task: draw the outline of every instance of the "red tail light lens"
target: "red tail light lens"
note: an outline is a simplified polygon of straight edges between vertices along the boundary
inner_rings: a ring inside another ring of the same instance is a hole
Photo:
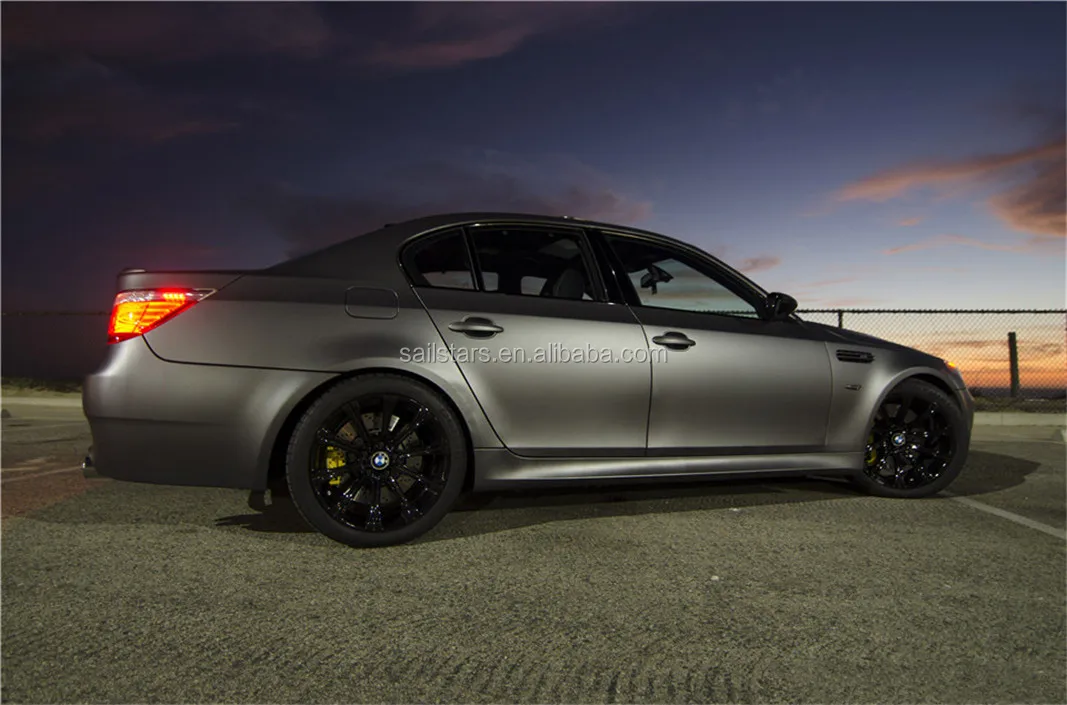
[[[115,343],[139,336],[156,327],[214,292],[213,290],[173,289],[145,289],[120,292],[114,300],[108,331],[108,343]]]

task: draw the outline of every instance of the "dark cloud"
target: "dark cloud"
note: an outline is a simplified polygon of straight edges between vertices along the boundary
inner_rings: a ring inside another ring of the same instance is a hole
[[[502,56],[534,39],[552,33],[595,29],[627,15],[627,8],[611,3],[585,2],[562,3],[430,2],[422,3],[368,3],[337,7],[300,3],[26,3],[4,6],[3,47],[5,58],[87,55],[103,59],[171,63],[194,62],[223,57],[280,57],[309,60],[327,58],[349,64],[376,66],[391,70],[413,70],[452,67],[475,61]]]
[[[135,80],[128,74],[85,56],[72,59],[46,62],[13,75],[7,85],[4,114],[5,130],[11,137],[33,144],[45,144],[69,137],[103,138],[138,143],[162,142],[186,136],[224,131],[236,128],[237,123],[192,97],[163,94]]]
[[[471,62],[502,56],[543,35],[579,29],[597,28],[614,17],[621,17],[619,6],[607,3],[581,2],[526,3],[476,2],[437,2],[414,4],[410,22],[401,25],[401,29],[370,43],[355,55],[358,62],[398,70],[409,70],[453,67]]]
[[[248,205],[269,222],[285,240],[290,254],[294,255],[374,230],[385,224],[437,213],[478,211],[496,211],[575,216],[624,224],[642,221],[650,214],[651,204],[625,197],[602,185],[570,180],[564,175],[556,186],[541,186],[526,175],[475,165],[455,164],[442,161],[407,167],[382,181],[388,186],[384,193],[345,197],[332,197],[310,194],[279,186],[265,188],[248,200]]]
[[[335,45],[335,37],[316,6],[309,3],[12,3],[4,5],[2,34],[4,59],[13,58],[89,55],[97,58],[157,62],[197,61],[222,56],[244,56],[277,55],[308,58],[322,55]]]

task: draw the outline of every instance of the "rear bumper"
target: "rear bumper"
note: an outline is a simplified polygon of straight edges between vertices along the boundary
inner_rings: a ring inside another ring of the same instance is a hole
[[[110,346],[110,355],[100,370],[86,378],[83,389],[83,409],[93,435],[90,470],[115,479],[165,484],[265,489],[272,448],[284,422],[300,401],[335,374],[174,363],[160,360],[141,337]]]

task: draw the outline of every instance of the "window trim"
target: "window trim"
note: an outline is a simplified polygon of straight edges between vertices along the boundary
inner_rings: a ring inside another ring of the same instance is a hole
[[[590,278],[590,283],[594,295],[590,300],[576,299],[561,299],[550,297],[554,300],[570,300],[589,303],[601,303],[610,302],[587,232],[583,228],[567,225],[558,225],[546,222],[508,221],[484,221],[467,225],[463,227],[468,246],[468,252],[475,265],[477,290],[482,293],[509,296],[521,296],[527,298],[537,298],[536,296],[498,291],[489,292],[485,290],[481,263],[473,240],[474,230],[482,229],[520,228],[526,230],[539,230],[572,236],[578,243],[583,263]]]
[[[630,307],[645,308],[725,317],[742,320],[765,321],[766,292],[732,268],[696,247],[657,236],[647,235],[600,227],[598,234],[614,265],[616,280]],[[678,251],[685,257],[674,257],[689,267],[687,260],[695,261],[699,266],[693,268],[732,293],[753,307],[757,316],[752,317],[709,311],[700,311],[645,304],[628,276],[620,258],[611,243],[610,238],[636,240],[671,252]]]
[[[414,288],[427,288],[454,291],[478,291],[479,275],[472,262],[469,242],[462,226],[450,226],[423,234],[403,244],[399,253],[399,264],[409,283]],[[474,288],[450,287],[435,286],[426,281],[425,275],[414,266],[412,251],[415,247],[432,245],[434,241],[457,235],[461,237],[467,257],[467,264]],[[420,277],[425,283],[420,283],[416,277]]]

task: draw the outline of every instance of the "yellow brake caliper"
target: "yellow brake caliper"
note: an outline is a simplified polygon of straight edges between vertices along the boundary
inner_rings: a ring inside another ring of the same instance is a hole
[[[326,448],[326,469],[333,469],[343,467],[346,463],[346,455],[344,451],[331,446]],[[332,478],[328,481],[330,485],[336,486],[341,484],[342,480],[342,476],[337,476]]]
[[[866,466],[873,466],[877,459],[877,450],[874,445],[874,436],[871,432],[867,442],[867,447]]]

